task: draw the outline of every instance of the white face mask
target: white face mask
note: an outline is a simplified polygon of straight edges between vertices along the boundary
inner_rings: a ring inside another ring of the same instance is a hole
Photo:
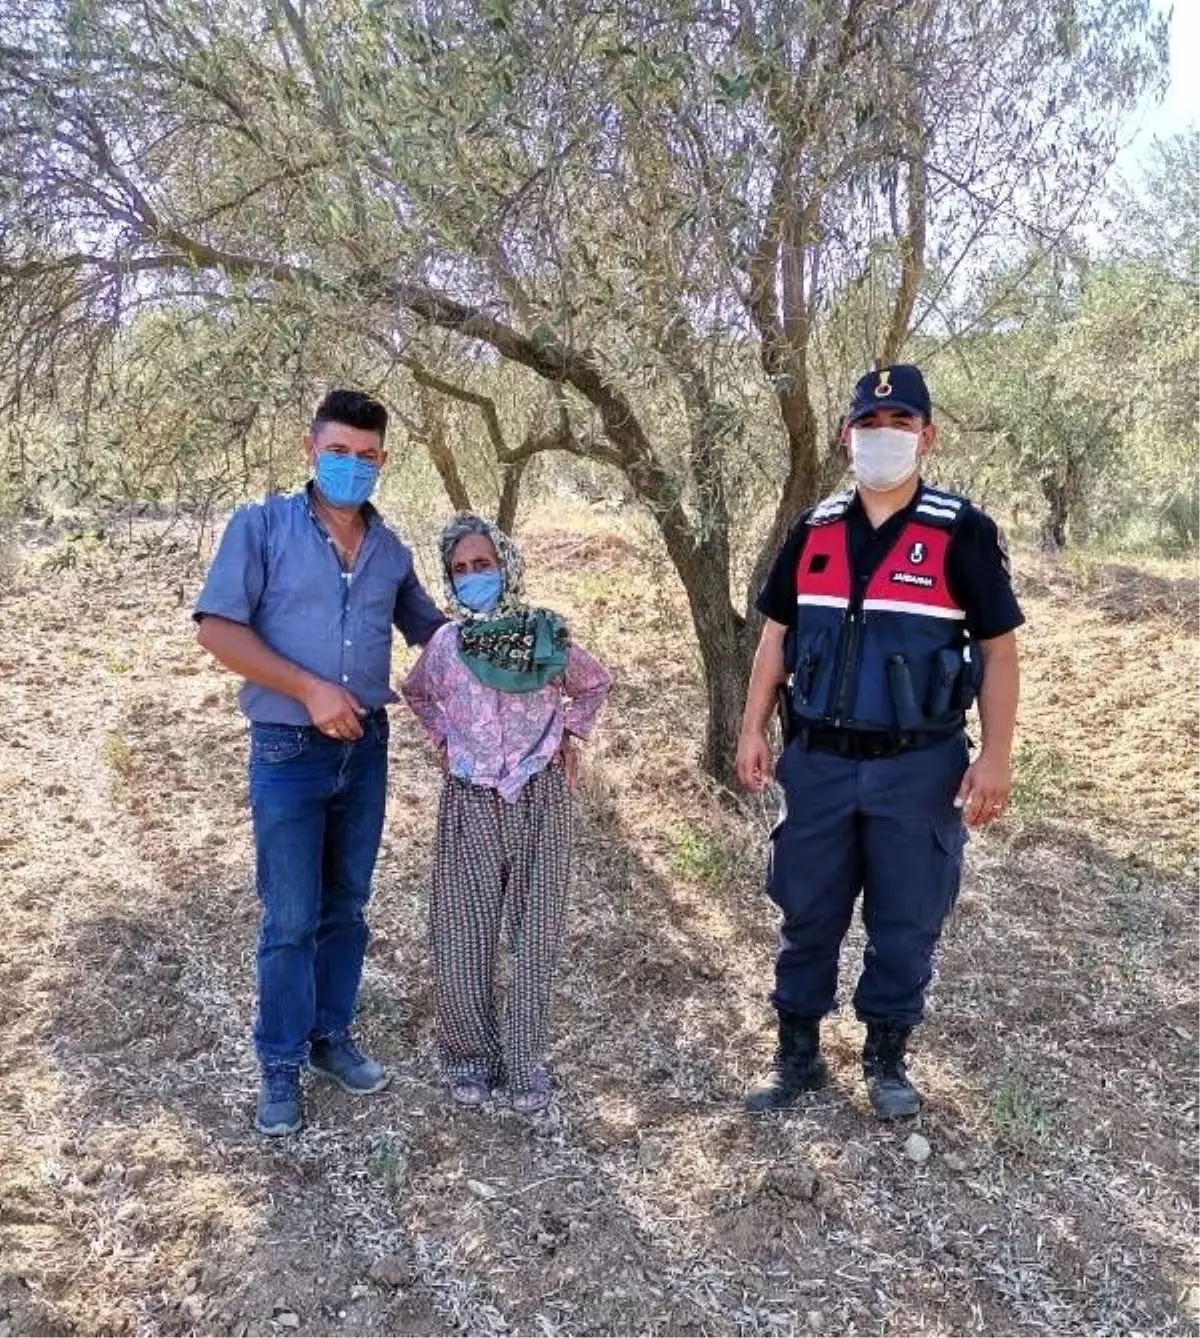
[[[851,460],[853,471],[861,484],[876,491],[888,491],[901,485],[917,472],[917,456],[920,434],[898,428],[852,428],[850,434]]]

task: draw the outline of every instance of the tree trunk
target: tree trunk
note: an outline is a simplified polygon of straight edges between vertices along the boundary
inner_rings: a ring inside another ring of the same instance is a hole
[[[516,519],[519,504],[522,479],[528,462],[524,459],[504,467],[502,487],[499,500],[496,523],[500,530],[511,535]]]
[[[699,628],[708,713],[701,761],[704,769],[721,783],[732,789],[738,786],[735,768],[737,744],[752,658],[752,647],[746,634],[745,621],[730,608],[719,629]]]
[[[728,568],[710,548],[702,547],[693,550],[684,562],[674,553],[673,562],[687,593],[704,674],[707,717],[701,762],[705,770],[721,783],[733,789],[737,785],[735,768],[736,748],[753,650],[745,618],[735,610],[730,598]]]
[[[445,409],[440,397],[421,385],[419,392],[421,409],[420,436],[442,483],[452,507],[458,512],[470,512],[474,510],[468,491],[459,471],[455,458],[448,442]]]
[[[1048,508],[1043,524],[1042,535],[1042,546],[1053,551],[1062,551],[1068,544],[1068,528],[1073,504],[1079,493],[1077,472],[1068,465],[1063,474],[1054,473],[1044,476],[1041,481],[1041,489]]]

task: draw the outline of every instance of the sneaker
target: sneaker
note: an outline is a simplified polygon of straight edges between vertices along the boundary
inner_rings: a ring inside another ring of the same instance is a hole
[[[380,1064],[363,1054],[345,1035],[323,1038],[313,1041],[310,1048],[309,1066],[315,1074],[334,1080],[343,1090],[356,1095],[372,1094],[382,1089],[390,1082],[391,1076]]]
[[[271,1137],[288,1135],[298,1132],[302,1125],[299,1069],[295,1065],[264,1069],[255,1118],[255,1127],[261,1134]]]

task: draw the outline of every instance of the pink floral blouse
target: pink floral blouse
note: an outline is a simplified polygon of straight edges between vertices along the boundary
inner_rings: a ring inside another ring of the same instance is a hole
[[[448,623],[435,632],[400,690],[434,745],[446,744],[450,774],[476,785],[497,789],[506,800],[513,803],[529,778],[547,766],[561,745],[564,731],[583,738],[590,733],[611,682],[611,675],[596,659],[573,643],[569,648],[566,672],[561,679],[533,693],[502,692],[484,685],[458,656],[458,624]]]

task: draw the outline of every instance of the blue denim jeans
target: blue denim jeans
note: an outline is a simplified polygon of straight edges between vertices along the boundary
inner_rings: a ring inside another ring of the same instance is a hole
[[[364,736],[353,743],[331,739],[310,727],[253,723],[250,729],[249,785],[256,849],[257,891],[262,906],[257,951],[258,1008],[254,1037],[258,1059],[264,1068],[305,1063],[311,1040],[345,1032],[352,1020],[369,933],[364,914],[382,831],[386,797],[388,717],[379,710],[363,720]]]

